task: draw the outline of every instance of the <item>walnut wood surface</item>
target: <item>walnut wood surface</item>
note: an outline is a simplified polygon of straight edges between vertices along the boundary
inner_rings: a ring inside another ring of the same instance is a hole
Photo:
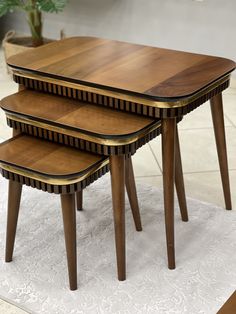
[[[102,106],[98,106],[66,98],[39,93],[35,91],[26,90],[7,97],[1,101],[1,107],[8,112],[20,114],[26,117],[34,118],[41,121],[53,123],[62,127],[80,131],[104,138],[110,138],[139,135],[146,128],[157,122],[157,120],[128,113],[114,110]]]
[[[236,290],[227,301],[221,308],[217,313],[218,314],[235,314],[236,310]]]
[[[76,290],[77,288],[77,261],[76,238],[76,225],[75,202],[75,194],[64,194],[66,195],[61,195],[61,202],[63,221],[65,238],[65,242],[67,255],[68,270],[69,276],[70,289],[72,290]]]
[[[134,44],[91,37],[74,37],[51,43],[25,53],[9,58],[8,65],[12,67],[43,75],[74,82],[85,85],[91,85],[100,88],[108,89],[126,93],[131,93],[149,98],[168,98],[185,97],[195,93],[207,85],[225,74],[234,70],[235,64],[233,61],[223,58],[172,50]]]
[[[89,153],[84,151],[80,151],[76,149],[47,141],[37,138],[24,135],[18,135],[18,136],[5,142],[0,145],[0,161],[4,163],[12,165],[28,170],[48,176],[64,176],[68,177],[77,174],[84,174],[94,167],[98,165],[104,161],[104,157]]]
[[[126,254],[125,231],[125,159],[123,155],[118,156],[110,156],[110,166],[111,182],[112,194],[113,210],[115,233],[117,263],[118,280],[122,281],[126,279]]]
[[[161,130],[161,126],[157,128],[145,135],[141,137],[137,140],[131,143],[123,145],[114,145],[100,144],[79,138],[80,134],[78,133],[76,137],[68,134],[68,135],[64,133],[65,129],[61,128],[56,131],[46,129],[50,127],[49,124],[44,127],[34,126],[33,121],[29,123],[18,122],[11,118],[7,118],[7,122],[9,126],[19,131],[30,135],[48,140],[54,142],[77,148],[81,150],[85,150],[96,154],[107,155],[105,156],[125,154],[126,155],[135,153],[137,149],[141,147],[148,142],[160,134]]]
[[[184,181],[182,165],[181,154],[179,138],[178,132],[178,128],[176,126],[176,134],[175,139],[176,137],[175,143],[176,141],[175,150],[175,182],[176,190],[178,198],[181,215],[182,221],[188,222],[188,214],[186,198],[185,191]]]
[[[212,117],[214,129],[216,144],[218,156],[219,163],[221,175],[223,189],[226,208],[226,209],[231,210],[232,208],[230,185],[228,167],[227,153],[226,144],[225,132],[224,119],[223,109],[222,94],[220,93],[212,98],[210,102],[211,106]]]
[[[168,265],[169,269],[175,269],[175,253],[174,220],[174,188],[175,166],[175,146],[176,118],[170,119],[162,119],[162,152],[163,174],[163,180],[164,200],[165,214],[166,236],[167,243]]]
[[[125,184],[130,204],[135,225],[137,231],[142,231],[142,225],[141,220],[139,207],[137,193],[136,189],[134,171],[131,157],[125,159]]]
[[[143,104],[143,98],[135,101],[121,99],[124,94],[119,94],[118,99],[117,97],[107,96],[95,92],[82,90],[82,88],[64,86],[62,81],[60,86],[55,82],[49,83],[45,81],[42,82],[40,76],[33,79],[20,76],[13,74],[13,79],[16,83],[24,85],[28,89],[61,96],[86,102],[104,106],[115,109],[153,118],[181,117],[192,111],[211,98],[229,87],[230,82],[229,77],[226,79],[222,79],[222,82],[217,81],[218,83],[207,91],[202,90],[199,96],[187,101],[187,105],[177,107],[169,106],[165,108],[161,108],[152,104],[148,106]],[[43,80],[46,80],[45,76]]]
[[[78,211],[82,211],[83,209],[83,190],[82,190],[76,193],[76,201],[77,209]]]
[[[19,210],[22,191],[22,184],[18,182],[11,180],[9,180],[8,195],[8,205],[7,222],[6,239],[5,260],[7,262],[11,262],[14,248],[15,238],[17,226]]]

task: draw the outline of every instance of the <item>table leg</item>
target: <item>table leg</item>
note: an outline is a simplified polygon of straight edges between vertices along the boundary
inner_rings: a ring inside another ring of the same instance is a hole
[[[83,209],[83,190],[76,192],[76,199],[77,209],[78,211],[82,211]]]
[[[210,102],[211,106],[211,110],[213,122],[216,143],[218,156],[221,175],[222,182],[225,201],[226,209],[230,210],[232,209],[231,198],[229,178],[228,167],[227,154],[225,134],[224,119],[223,112],[222,95],[221,93],[211,98]]]
[[[110,163],[111,183],[112,193],[113,207],[114,223],[115,231],[116,251],[117,261],[118,278],[121,282],[126,279],[126,264],[125,241],[125,160],[124,155],[114,155],[110,157]]]
[[[131,157],[127,157],[125,161],[125,183],[128,196],[131,208],[134,221],[135,225],[137,231],[142,231],[142,226],[141,221],[139,208],[137,194],[135,182],[135,180],[133,168],[132,161]]]
[[[175,269],[175,255],[174,232],[174,188],[175,166],[175,142],[176,122],[176,118],[162,118],[162,137],[163,173],[163,181],[164,197],[165,217],[166,233],[167,245],[168,265],[169,269]]]
[[[69,278],[70,288],[72,290],[76,290],[77,288],[77,260],[76,237],[76,225],[75,202],[75,195],[73,194],[61,194],[61,203],[63,219],[64,230],[66,250],[67,254],[67,258]]]
[[[17,225],[19,210],[22,191],[22,184],[18,182],[11,180],[9,180],[8,199],[8,204],[7,225],[6,240],[5,261],[7,262],[11,262],[14,248],[15,238]]]
[[[182,167],[181,154],[179,140],[178,131],[178,127],[176,126],[175,153],[175,182],[176,190],[178,198],[181,215],[183,221],[187,222],[188,220],[187,202],[186,201],[185,191],[183,173]]]
[[[15,181],[9,180],[8,191],[8,210],[6,240],[6,242],[5,261],[8,262],[12,261],[12,258],[14,247],[15,238],[17,225],[19,210],[20,203],[22,191],[22,184],[19,183]],[[12,137],[16,136],[22,132],[13,128],[12,133]]]

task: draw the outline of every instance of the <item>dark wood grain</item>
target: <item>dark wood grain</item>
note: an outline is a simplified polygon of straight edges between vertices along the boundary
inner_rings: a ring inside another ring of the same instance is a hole
[[[179,140],[178,129],[176,126],[176,130],[175,157],[175,183],[177,195],[179,203],[180,211],[182,220],[186,222],[188,221],[188,214],[186,198],[185,190],[183,173],[181,155],[180,145]]]
[[[218,94],[212,98],[210,102],[211,106],[211,110],[212,116],[215,135],[216,144],[219,162],[222,182],[225,201],[226,209],[231,210],[232,208],[229,177],[228,167],[227,154],[225,134],[224,119],[223,111],[222,94]]]
[[[94,91],[84,91],[76,86],[71,87],[58,85],[58,82],[41,82],[41,78],[36,76],[34,79],[16,75],[13,75],[13,79],[17,84],[22,84],[28,88],[33,90],[61,96],[95,104],[123,111],[130,112],[140,115],[153,118],[180,117],[192,111],[211,98],[229,87],[230,80],[229,76],[220,83],[217,83],[216,86],[212,87],[207,91],[202,91],[198,97],[188,100],[186,105],[179,107],[168,106],[165,108],[161,108],[157,106],[148,106],[143,104],[143,98],[137,99],[134,101],[121,99],[116,97],[101,95]]]
[[[60,178],[60,184],[54,183],[47,183],[48,178],[44,177],[42,183],[42,179],[32,178],[27,175],[23,173],[19,174],[19,168],[12,167],[12,170],[1,169],[1,173],[4,178],[8,179],[13,180],[22,184],[48,192],[48,193],[61,194],[76,193],[74,192],[80,191],[98,179],[109,171],[109,164],[107,164],[102,167],[98,169],[93,171],[92,173],[88,173],[85,177],[78,178],[78,182],[74,183],[68,183],[68,178]],[[16,170],[18,170],[17,172],[16,174]]]
[[[115,238],[116,244],[117,266],[118,278],[121,282],[126,279],[126,259],[125,236],[125,159],[123,154],[118,156],[110,156],[110,163],[111,183],[112,191],[113,213],[114,218]]]
[[[78,211],[82,211],[83,209],[83,190],[82,190],[76,193],[76,201],[77,209]]]
[[[185,97],[195,93],[225,74],[234,70],[235,64],[233,61],[223,58],[159,48],[139,45],[116,41],[89,37],[76,37],[54,42],[25,53],[9,58],[8,65],[14,68],[25,70],[46,76],[48,76],[67,81],[71,81],[85,85],[91,85],[100,88],[139,95],[148,98],[152,97],[156,99],[167,98]]]
[[[98,106],[66,98],[59,97],[28,90],[26,90],[7,97],[1,100],[1,108],[9,112],[20,114],[26,117],[33,117],[37,120],[55,124],[65,128],[68,128],[79,131],[88,132],[97,136],[109,138],[129,136],[140,133],[145,128],[156,122],[156,120],[149,118],[110,109],[102,106]]]
[[[41,138],[68,146],[75,147],[81,150],[85,150],[96,154],[100,154],[108,156],[112,155],[129,154],[134,154],[138,149],[161,133],[161,125],[152,131],[148,131],[147,134],[142,136],[137,140],[133,137],[131,143],[127,143],[125,139],[126,144],[120,145],[114,145],[113,143],[118,144],[113,138],[111,143],[108,143],[103,139],[97,143],[90,140],[98,140],[96,136],[93,137],[89,140],[81,139],[81,133],[75,131],[72,136],[70,131],[64,128],[60,128],[56,130],[48,130],[48,128],[52,129],[52,125],[39,126],[35,126],[35,121],[32,119],[29,124],[29,120],[27,123],[16,121],[14,117],[8,117],[7,122],[9,126],[24,133]],[[159,120],[157,123],[159,124]]]
[[[164,199],[165,215],[166,235],[167,243],[168,265],[169,269],[175,269],[175,254],[174,231],[174,187],[175,165],[175,141],[176,123],[176,119],[174,118],[172,119],[162,119],[162,150],[163,174],[163,179]]]
[[[132,161],[131,157],[128,158],[126,158],[125,163],[125,183],[127,192],[134,221],[135,225],[137,231],[142,231],[142,227],[138,202],[134,173],[133,168]]]
[[[6,240],[5,261],[7,262],[11,262],[14,248],[15,238],[17,225],[19,210],[21,197],[22,189],[22,184],[18,182],[12,181],[14,180],[9,180],[8,197],[8,206],[7,223]]]
[[[220,309],[217,313],[218,314],[235,314],[236,310],[236,291],[234,291],[234,292],[227,301]]]
[[[67,256],[68,269],[69,277],[70,289],[72,290],[76,290],[77,288],[77,262],[76,239],[76,226],[75,203],[75,195],[73,194],[64,194],[66,195],[61,195],[61,201],[63,221],[64,228],[65,240]]]
[[[76,148],[68,147],[62,145],[26,135],[20,135],[1,144],[0,145],[0,161],[9,164],[49,176],[70,176],[76,174],[83,174],[96,165],[104,161],[104,157],[75,149]]]

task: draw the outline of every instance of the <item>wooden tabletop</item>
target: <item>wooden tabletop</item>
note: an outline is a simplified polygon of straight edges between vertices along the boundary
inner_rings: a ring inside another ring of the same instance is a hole
[[[107,159],[104,157],[62,145],[26,135],[20,135],[1,144],[0,145],[0,169],[2,164],[17,167],[17,168],[26,170],[46,176],[55,177],[64,177],[83,176],[94,168],[98,168]]]
[[[228,59],[217,57],[159,48],[91,37],[74,37],[55,42],[15,56],[8,59],[8,65],[13,68],[25,72],[83,85],[123,93],[134,95],[140,97],[157,100],[169,101],[190,96],[194,94],[235,69],[235,63]]]
[[[157,120],[140,116],[134,114],[118,111],[105,107],[86,103],[62,97],[50,95],[29,90],[25,90],[7,97],[1,100],[1,106],[5,111],[46,123],[52,124],[75,131],[79,131],[98,138],[117,140],[121,141],[122,139],[127,140],[143,134],[147,130],[161,123]]]
[[[234,291],[234,292],[227,301],[221,308],[217,313],[218,314],[235,314],[236,312],[236,291]]]

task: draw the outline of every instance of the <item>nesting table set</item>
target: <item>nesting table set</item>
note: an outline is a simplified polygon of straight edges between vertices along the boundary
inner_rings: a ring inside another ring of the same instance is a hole
[[[76,37],[53,42],[29,52],[12,57],[7,61],[13,72],[13,79],[20,85],[19,92],[2,100],[0,105],[6,114],[8,125],[13,128],[13,138],[0,145],[0,167],[3,176],[9,179],[9,193],[6,250],[6,261],[11,261],[13,252],[22,185],[24,184],[51,193],[60,194],[62,207],[70,285],[71,290],[77,289],[75,201],[78,209],[82,210],[82,192],[84,188],[110,170],[115,231],[118,279],[124,281],[126,277],[125,258],[125,212],[124,207],[125,185],[127,191],[137,232],[142,229],[132,163],[132,156],[136,150],[160,134],[162,138],[164,202],[168,263],[170,269],[175,269],[174,220],[174,181],[175,183],[183,222],[188,220],[177,125],[183,117],[210,99],[216,141],[225,200],[226,208],[231,210],[231,203],[222,102],[222,91],[229,86],[230,74],[235,68],[235,63],[227,59],[139,45],[91,37]],[[99,213],[99,207],[93,209]]]

